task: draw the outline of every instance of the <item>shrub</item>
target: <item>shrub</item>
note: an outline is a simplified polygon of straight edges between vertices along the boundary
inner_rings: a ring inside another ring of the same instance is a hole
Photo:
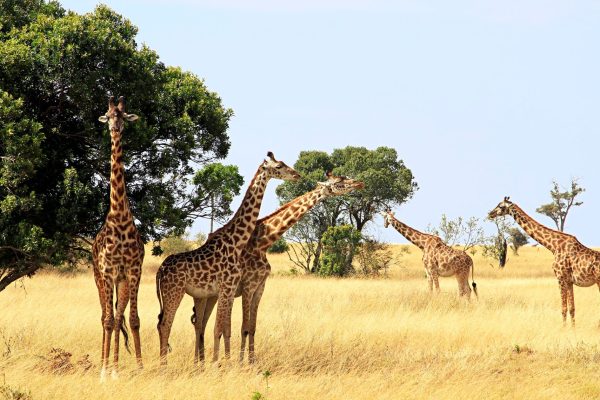
[[[273,243],[271,247],[266,251],[269,253],[277,253],[277,254],[286,252],[289,248],[289,246],[285,239],[282,237]]]
[[[319,274],[327,276],[345,276],[353,272],[352,261],[361,240],[361,233],[350,225],[341,225],[337,226],[329,227],[322,237],[322,243],[323,249]]]

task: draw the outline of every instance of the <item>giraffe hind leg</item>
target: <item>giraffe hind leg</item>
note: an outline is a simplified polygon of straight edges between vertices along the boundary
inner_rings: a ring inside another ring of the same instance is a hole
[[[128,349],[128,336],[124,324],[124,312],[129,300],[129,290],[127,281],[123,280],[119,280],[116,285],[117,297],[115,317],[114,332],[113,366],[112,375],[113,378],[118,378],[118,372],[119,350],[120,331],[123,331],[124,335],[126,349]]]

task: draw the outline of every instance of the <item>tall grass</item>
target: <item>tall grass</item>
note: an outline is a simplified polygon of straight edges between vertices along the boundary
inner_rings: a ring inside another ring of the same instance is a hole
[[[251,399],[255,391],[269,399],[374,399],[451,398],[471,399],[536,398],[595,398],[600,396],[600,354],[599,341],[600,295],[597,288],[575,288],[578,328],[562,327],[558,286],[551,272],[551,254],[541,248],[522,248],[520,257],[512,257],[504,270],[492,268],[486,260],[475,257],[476,276],[481,299],[469,302],[458,298],[455,278],[440,278],[442,293],[433,296],[428,292],[417,248],[412,248],[399,267],[392,267],[389,279],[324,279],[280,274],[291,267],[286,255],[269,255],[275,272],[268,282],[259,311],[256,345],[258,362],[252,366],[237,364],[241,316],[240,301],[236,301],[233,316],[232,358],[215,365],[208,363],[201,372],[193,367],[193,330],[190,320],[192,301],[187,296],[178,310],[170,341],[173,349],[166,372],[158,369],[157,303],[152,272],[161,261],[149,258],[140,293],[141,330],[145,370],[136,372],[134,358],[122,350],[120,379],[100,385],[98,375],[101,336],[100,309],[96,290],[90,271],[69,277],[45,272],[0,294],[0,384],[38,399],[53,398],[103,399],[107,398],[158,399],[166,398]],[[61,376],[44,369],[53,347],[72,354],[73,370]],[[86,372],[76,364],[87,354],[95,365]],[[207,344],[208,359],[212,351],[212,325],[210,320]],[[267,387],[264,371],[270,371]]]

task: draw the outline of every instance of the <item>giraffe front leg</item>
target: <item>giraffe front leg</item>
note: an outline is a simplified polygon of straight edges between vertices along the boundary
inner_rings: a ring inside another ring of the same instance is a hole
[[[561,294],[562,312],[563,326],[566,326],[567,314],[567,296],[568,298],[567,289],[567,285],[564,281],[559,281],[559,283]]]
[[[575,308],[574,295],[574,291],[573,284],[569,283],[567,287],[567,294],[568,306],[571,319],[571,326],[575,328]]]
[[[102,357],[102,364],[100,376],[100,380],[103,382],[106,378],[108,367],[108,362],[110,351],[110,345],[112,333],[114,326],[113,294],[113,282],[111,277],[105,277],[103,282],[104,296],[105,303],[103,305],[104,313],[103,328],[104,332],[103,336]]]
[[[429,269],[426,266],[425,270],[428,282],[428,285],[430,293],[434,292],[433,291],[433,278],[431,273]]]
[[[250,315],[250,311],[252,300],[252,296],[255,289],[250,287],[250,284],[245,284],[242,290],[242,312],[243,316],[241,328],[241,336],[240,355],[239,362],[242,363],[244,359],[245,348],[246,346],[246,342],[249,332]]]
[[[225,350],[225,358],[229,358],[230,354],[231,321],[231,311],[232,309],[236,285],[233,290],[229,287],[220,289],[218,297],[217,312],[214,333],[214,345],[213,362],[217,362],[219,359],[219,349],[221,336],[223,337]]]
[[[130,306],[129,317],[130,325],[134,342],[135,351],[137,364],[139,369],[143,369],[143,366],[141,350],[140,327],[140,320],[138,312],[138,293],[141,275],[141,265],[139,271],[128,277],[129,295]]]
[[[192,322],[194,326],[195,332],[195,346],[194,365],[197,366],[199,361],[204,359],[204,342],[203,337],[202,326],[207,299],[205,298],[201,299],[197,298],[194,298],[194,307],[193,309],[194,313],[192,316]],[[199,354],[202,353],[202,356]]]
[[[252,299],[252,303],[250,312],[249,335],[249,356],[249,363],[252,364],[255,362],[255,352],[254,343],[257,321],[257,313],[261,298],[263,294],[266,282],[266,276],[261,285],[257,289],[254,294]]]
[[[200,346],[199,358],[201,363],[203,364],[205,360],[205,350],[204,348],[206,327],[215,305],[217,302],[217,296],[214,296],[207,299],[202,322],[200,339],[201,337]]]
[[[111,375],[113,379],[118,378],[119,345],[120,336],[120,332],[123,327],[123,320],[124,312],[129,300],[129,290],[127,282],[128,281],[122,280],[117,282],[116,286],[117,288],[117,299],[114,328],[114,338],[113,361],[113,369]],[[126,331],[124,329],[124,332],[126,347],[128,347],[128,340]]]

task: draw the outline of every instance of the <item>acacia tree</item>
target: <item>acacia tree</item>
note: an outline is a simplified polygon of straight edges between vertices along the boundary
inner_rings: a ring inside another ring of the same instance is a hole
[[[290,241],[295,243],[288,254],[295,252],[290,258],[298,265],[305,269],[310,268],[311,273],[319,271],[322,246],[321,238],[329,227],[349,222],[360,234],[378,212],[392,206],[401,204],[410,198],[418,187],[411,172],[398,157],[396,150],[388,147],[382,147],[372,150],[362,147],[349,146],[342,149],[335,149],[331,155],[321,151],[302,151],[293,167],[302,174],[303,179],[297,182],[285,182],[277,187],[276,192],[281,202],[287,202],[313,188],[317,181],[323,180],[325,171],[331,171],[336,175],[346,175],[364,182],[366,188],[345,195],[326,199],[315,207],[297,224],[289,232],[287,236]]]
[[[109,95],[124,95],[130,109],[141,117],[138,123],[127,125],[122,137],[129,200],[139,231],[145,241],[158,240],[167,234],[181,234],[206,204],[205,180],[194,179],[194,170],[227,156],[230,145],[227,129],[233,112],[223,106],[218,95],[208,90],[201,79],[176,67],[165,66],[153,50],[136,42],[137,28],[128,20],[105,6],[98,6],[93,12],[82,15],[65,11],[56,1],[32,0],[1,0],[0,9],[0,291],[16,279],[33,273],[44,264],[57,265],[79,259],[102,224],[109,205],[110,149],[110,134],[96,119],[106,111],[106,102]]]
[[[553,187],[550,192],[552,202],[547,204],[542,205],[536,209],[536,212],[547,216],[553,220],[558,230],[563,233],[566,219],[572,207],[581,206],[583,202],[575,200],[578,195],[585,191],[585,189],[579,186],[577,180],[573,179],[571,182],[570,189],[562,190],[561,189],[556,181],[553,181]]]
[[[440,237],[449,246],[461,245],[464,251],[471,250],[472,255],[476,253],[475,246],[483,244],[485,240],[484,230],[479,224],[479,219],[472,217],[465,221],[462,217],[458,217],[456,220],[448,219],[444,213],[438,226],[438,227],[429,226],[427,229],[428,232]]]

